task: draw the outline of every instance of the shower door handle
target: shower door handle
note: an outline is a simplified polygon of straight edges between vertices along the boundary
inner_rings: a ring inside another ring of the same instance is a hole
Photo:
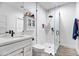
[[[59,35],[59,31],[57,29],[56,31],[56,35]]]

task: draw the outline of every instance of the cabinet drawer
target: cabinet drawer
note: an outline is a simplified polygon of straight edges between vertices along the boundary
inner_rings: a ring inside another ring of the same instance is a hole
[[[0,55],[5,55],[9,54],[14,51],[22,48],[29,45],[29,43],[30,45],[32,40],[30,39],[27,40],[23,40],[25,41],[18,42],[4,46],[0,47]]]
[[[20,50],[17,50],[5,56],[23,56],[23,49],[18,49]]]
[[[26,52],[25,51],[24,56],[32,56],[32,51],[28,51],[30,52]]]

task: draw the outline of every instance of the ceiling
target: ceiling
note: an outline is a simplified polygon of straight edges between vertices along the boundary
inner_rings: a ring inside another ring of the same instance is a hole
[[[71,3],[69,2],[39,2],[39,3],[43,8],[47,10],[53,8],[66,4]]]
[[[23,8],[23,2],[6,2],[6,4],[8,4],[14,7],[19,8]]]
[[[53,8],[66,4],[71,2],[38,2],[38,4],[40,4],[43,8],[47,10]],[[24,2],[7,2],[7,4],[8,4],[21,9],[23,8],[23,4],[26,2],[22,3]]]

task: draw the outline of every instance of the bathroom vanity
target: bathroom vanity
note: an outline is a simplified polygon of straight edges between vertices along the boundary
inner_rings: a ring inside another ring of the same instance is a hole
[[[24,35],[19,35],[21,36],[9,37],[0,37],[0,56],[32,56],[32,39],[33,37],[32,36]]]

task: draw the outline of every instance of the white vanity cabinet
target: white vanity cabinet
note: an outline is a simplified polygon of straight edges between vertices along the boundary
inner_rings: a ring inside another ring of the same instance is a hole
[[[32,39],[25,39],[27,40],[23,40],[16,42],[12,43],[2,46],[0,46],[0,56],[32,56],[32,45],[31,47],[32,43]]]

